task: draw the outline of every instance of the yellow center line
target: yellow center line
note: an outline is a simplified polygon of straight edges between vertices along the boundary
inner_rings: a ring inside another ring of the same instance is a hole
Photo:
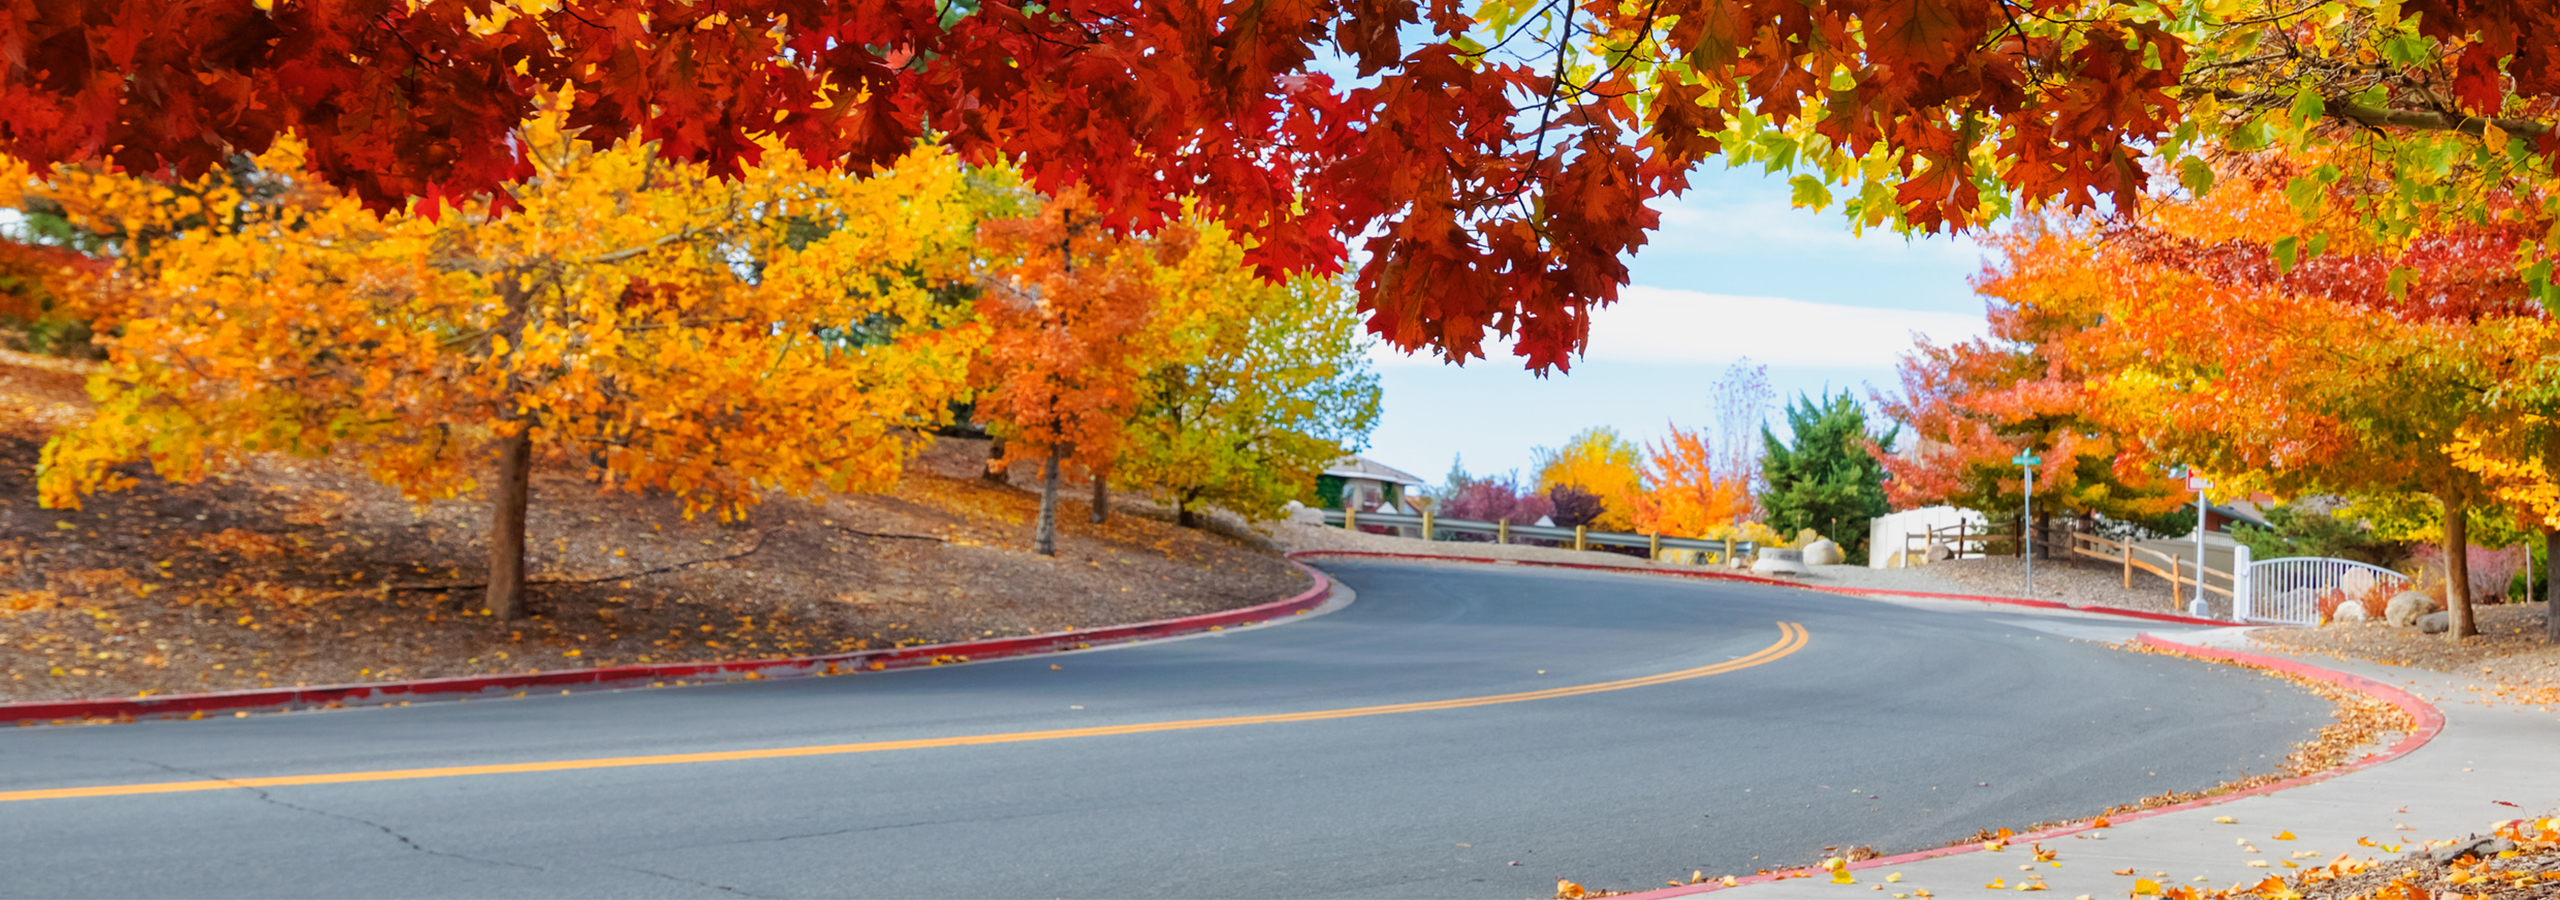
[[[1808,642],[1808,632],[1800,624],[1781,622],[1781,640],[1753,654],[1722,663],[1630,679],[1498,695],[1292,713],[1151,722],[1120,725],[919,739],[743,750],[300,775],[55,788],[0,792],[0,802],[117,796],[287,786],[333,784],[789,758],[1137,734],[1246,725],[1314,721],[1474,707],[1585,695],[1668,683],[1741,670],[1767,663],[1799,651]]]

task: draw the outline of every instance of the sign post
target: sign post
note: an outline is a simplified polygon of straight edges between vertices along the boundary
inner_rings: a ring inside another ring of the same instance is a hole
[[[2011,461],[2021,466],[2024,477],[2024,487],[2020,525],[2022,558],[2024,562],[2026,592],[2031,598],[2034,594],[2033,573],[2033,539],[2032,498],[2034,475],[2034,467],[2041,464],[2041,457],[2030,451],[2023,451]]]
[[[2192,616],[2203,617],[2207,615],[2208,606],[2205,594],[2204,574],[2205,570],[2205,533],[2209,523],[2209,502],[2205,493],[2210,481],[2190,467],[2186,484],[2197,493],[2198,519],[2195,535],[2196,551],[2195,558],[2197,570],[2195,578],[2195,589],[2189,611]],[[2235,581],[2240,573],[2234,572]]]

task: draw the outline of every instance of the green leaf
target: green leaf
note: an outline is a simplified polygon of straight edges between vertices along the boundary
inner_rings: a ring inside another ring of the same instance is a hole
[[[1793,189],[1791,204],[1797,207],[1808,207],[1818,211],[1826,208],[1832,201],[1832,197],[1827,187],[1818,179],[1810,175],[1798,175],[1789,181]]]
[[[2320,96],[2310,87],[2306,85],[2299,90],[2289,112],[2297,123],[2306,124],[2325,116],[2325,104]]]
[[[2211,166],[2203,160],[2194,156],[2184,156],[2178,162],[2179,178],[2181,183],[2193,196],[2201,197],[2208,193],[2214,184],[2215,176]]]
[[[2387,286],[2390,297],[2396,301],[2405,301],[2409,283],[2415,274],[2414,269],[2403,266],[2394,266],[2388,273]]]
[[[2272,253],[2281,273],[2290,274],[2296,264],[2299,247],[2299,238],[2294,236],[2287,236],[2276,241],[2272,246]]]
[[[2322,185],[2317,179],[2306,177],[2297,177],[2289,180],[2284,191],[2286,197],[2299,215],[2308,218],[2317,211]]]
[[[2330,234],[2323,233],[2314,236],[2306,249],[2305,258],[2315,258],[2323,253],[2330,241]]]

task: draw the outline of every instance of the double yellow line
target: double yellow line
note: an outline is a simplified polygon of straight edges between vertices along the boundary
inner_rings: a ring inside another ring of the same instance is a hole
[[[1800,650],[1808,641],[1807,629],[1796,623],[1781,623],[1779,641],[1753,654],[1721,663],[1643,677],[1542,690],[1434,701],[1279,714],[1181,720],[1092,727],[934,738],[762,749],[281,776],[108,785],[0,792],[0,802],[101,797],[291,786],[335,784],[790,758],[1138,734],[1261,724],[1316,721],[1465,708],[1577,696],[1669,683],[1720,674],[1765,664]]]

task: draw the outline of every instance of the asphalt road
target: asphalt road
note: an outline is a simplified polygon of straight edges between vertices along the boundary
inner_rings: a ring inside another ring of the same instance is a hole
[[[2265,770],[2328,719],[2326,703],[2285,683],[2228,668],[2118,651],[2064,637],[2087,620],[1920,609],[1791,589],[1573,571],[1335,561],[1323,566],[1359,592],[1347,609],[1274,627],[1068,656],[846,677],[183,722],[0,730],[0,791],[798,747],[1278,714],[1516,694],[1753,661],[1799,622],[1809,636],[1795,652],[1732,672],[1567,696],[1336,718],[822,755],[0,803],[0,896],[265,896],[1545,897],[1559,876],[1620,889],[1813,861],[1826,846],[1919,850],[1990,828],[2086,815],[2110,804]]]

